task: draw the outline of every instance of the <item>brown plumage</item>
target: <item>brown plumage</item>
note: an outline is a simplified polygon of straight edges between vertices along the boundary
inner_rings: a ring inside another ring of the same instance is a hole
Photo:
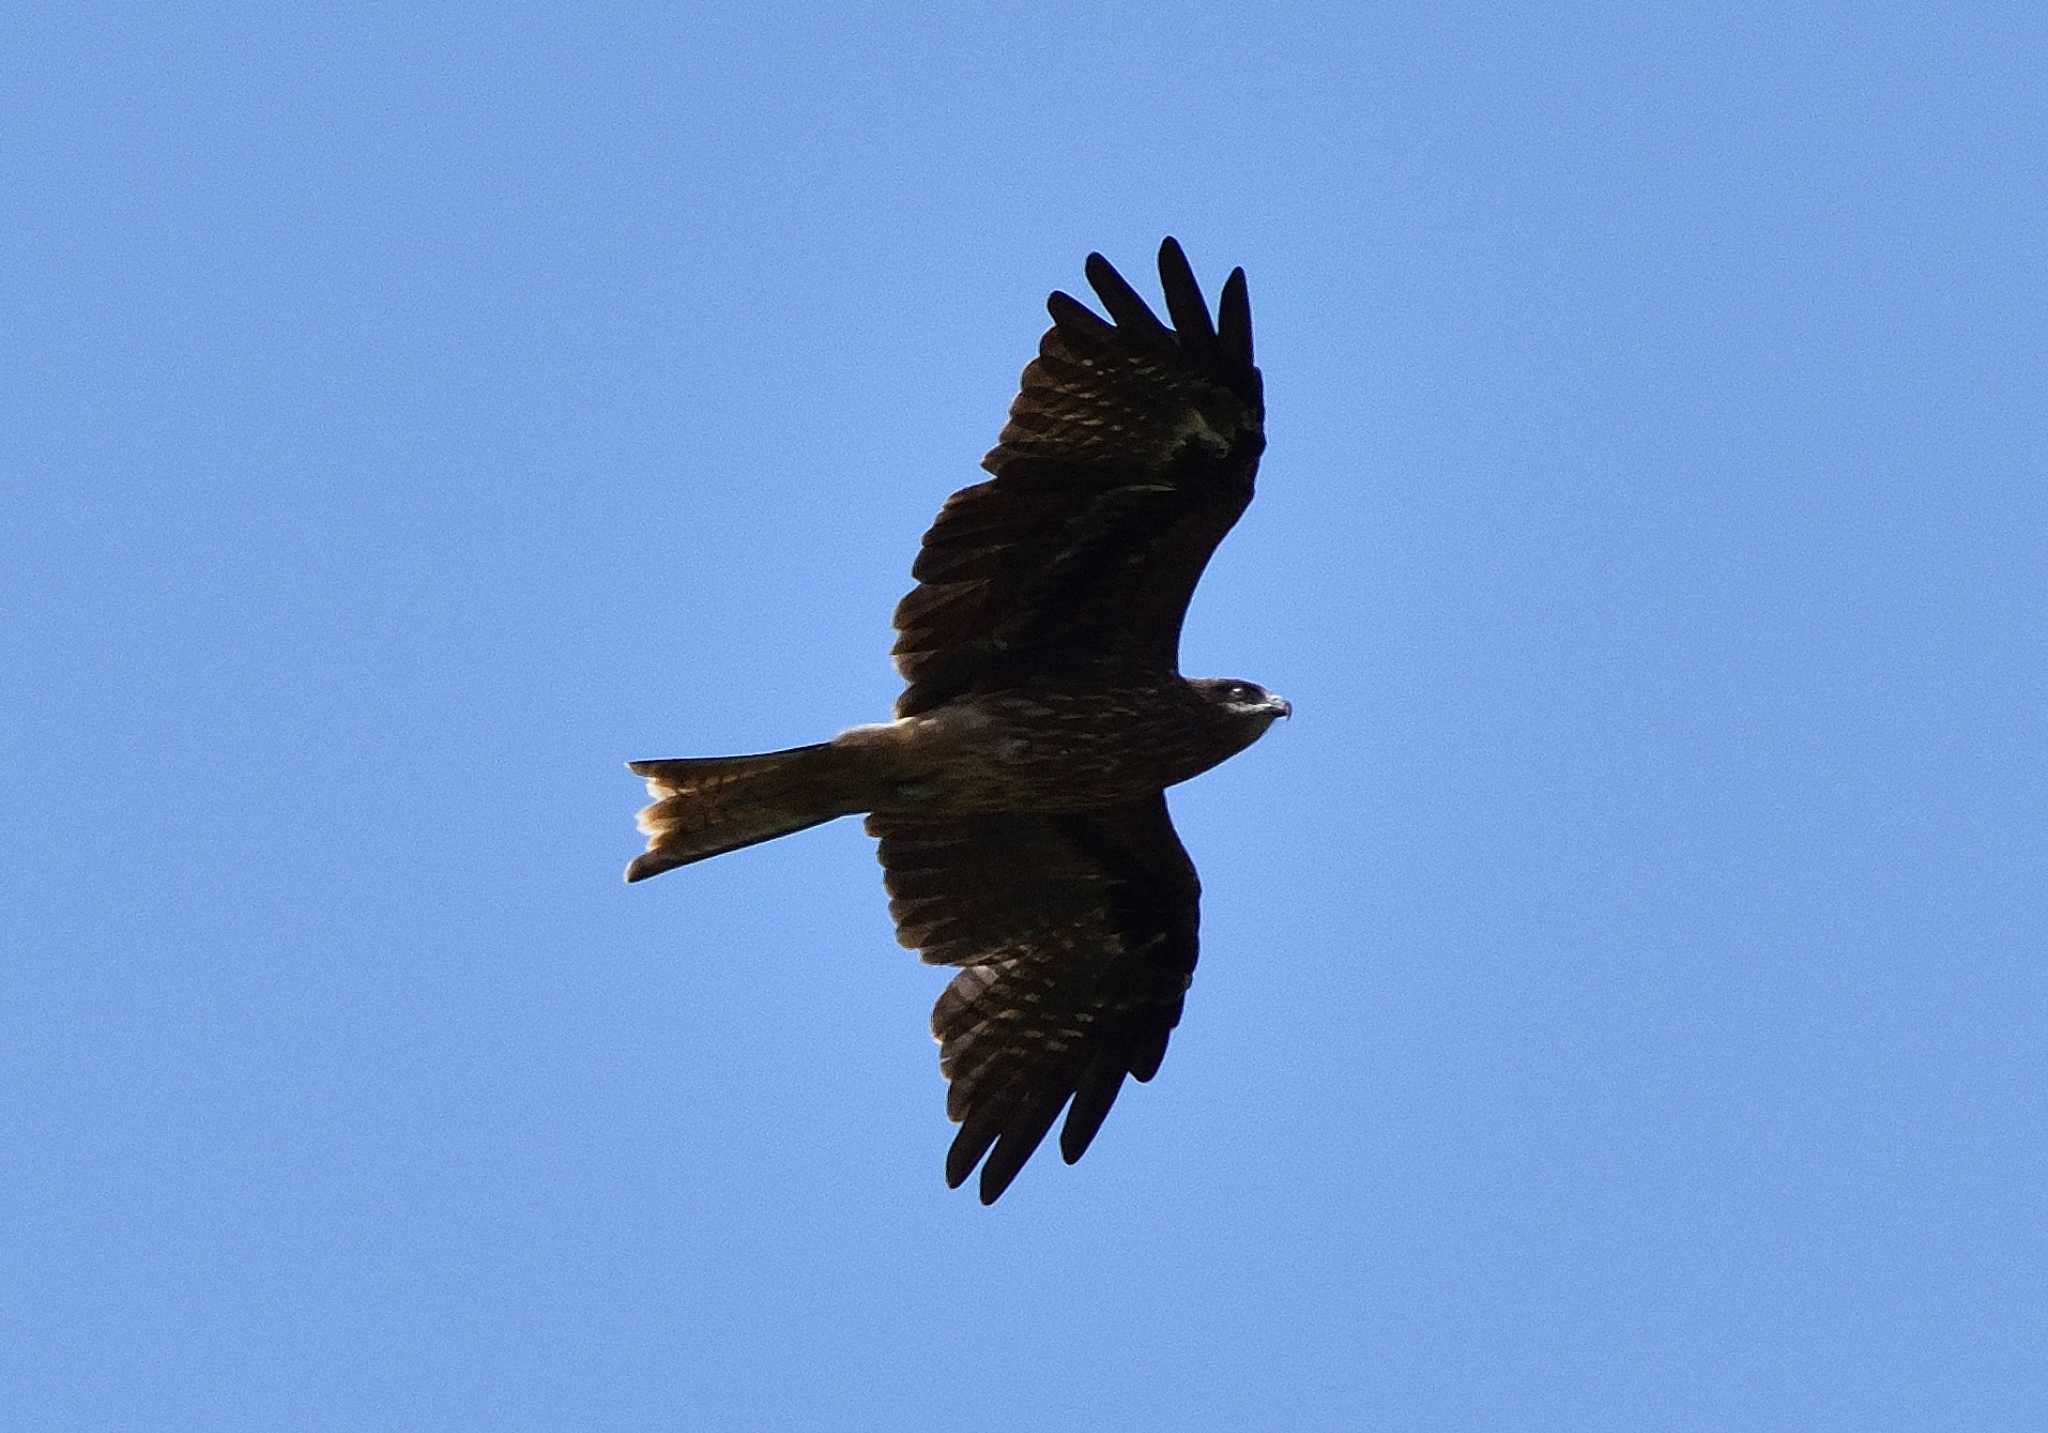
[[[1196,964],[1199,882],[1168,816],[1162,790],[1236,754],[1291,708],[1253,683],[1179,676],[1178,639],[1190,596],[1211,553],[1250,501],[1265,436],[1243,270],[1227,279],[1214,322],[1178,243],[1166,239],[1158,257],[1170,328],[1099,254],[1085,265],[1108,320],[1059,291],[1047,303],[1053,319],[984,467],[994,476],[947,499],[912,566],[918,584],[897,607],[895,661],[907,684],[891,722],[851,728],[825,744],[756,756],[631,763],[657,800],[640,814],[649,849],[627,869],[630,881],[860,811],[877,839],[899,941],[929,962],[962,967],[932,1012],[951,1118],[961,1125],[945,1164],[953,1187],[980,1165],[982,1201],[997,1199],[1066,1108],[1060,1151],[1070,1164],[1088,1147],[1126,1079],[1150,1080],[1160,1063]]]

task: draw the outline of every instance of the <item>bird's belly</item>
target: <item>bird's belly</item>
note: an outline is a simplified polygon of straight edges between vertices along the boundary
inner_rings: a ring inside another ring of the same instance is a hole
[[[1118,804],[1153,794],[1213,766],[1225,756],[1197,723],[1177,710],[1136,710],[1127,702],[1005,697],[979,699],[908,720],[904,748],[918,758],[897,786],[896,809],[957,812],[1078,810]]]

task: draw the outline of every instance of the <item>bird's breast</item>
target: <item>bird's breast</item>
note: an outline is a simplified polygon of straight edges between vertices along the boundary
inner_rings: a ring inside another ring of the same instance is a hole
[[[904,809],[963,812],[1075,810],[1118,804],[1152,794],[1214,766],[1236,747],[1220,743],[1198,707],[1170,687],[1095,687],[971,695],[891,726],[890,743],[912,768],[900,786]]]

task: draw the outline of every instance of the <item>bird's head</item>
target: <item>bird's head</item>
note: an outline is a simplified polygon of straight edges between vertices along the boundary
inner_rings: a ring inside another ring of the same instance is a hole
[[[1231,678],[1202,678],[1190,680],[1189,686],[1207,703],[1219,725],[1241,737],[1245,746],[1256,740],[1277,719],[1291,716],[1291,704],[1284,698],[1252,682]]]

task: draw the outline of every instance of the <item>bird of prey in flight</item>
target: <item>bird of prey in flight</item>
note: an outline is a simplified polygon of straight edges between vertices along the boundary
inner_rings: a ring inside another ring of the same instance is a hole
[[[1197,963],[1199,880],[1170,820],[1162,791],[1237,754],[1292,708],[1251,681],[1181,676],[1177,650],[1186,607],[1212,551],[1250,502],[1265,433],[1243,269],[1225,281],[1214,320],[1179,243],[1168,237],[1157,257],[1170,327],[1099,253],[1084,265],[1107,319],[1061,291],[1047,300],[1052,320],[984,467],[993,477],[952,494],[926,534],[896,614],[893,659],[906,684],[889,722],[851,727],[825,743],[758,755],[630,762],[655,799],[638,817],[649,846],[626,870],[628,882],[859,812],[876,838],[899,942],[932,963],[960,967],[931,1014],[956,1133],[944,1171],[955,1188],[980,1164],[980,1199],[994,1202],[1067,1108],[1059,1149],[1070,1164],[1088,1148],[1125,1081],[1156,1074]]]

